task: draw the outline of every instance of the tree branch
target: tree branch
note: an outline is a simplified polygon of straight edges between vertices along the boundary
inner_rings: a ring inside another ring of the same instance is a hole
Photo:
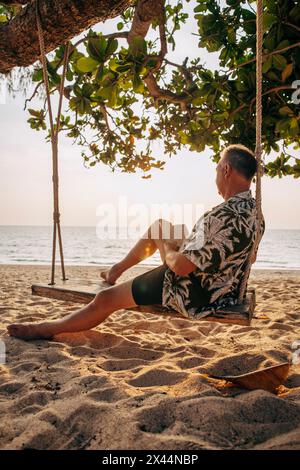
[[[151,0],[139,0],[136,7],[131,29],[128,35],[128,45],[133,44],[134,38],[138,37],[145,38],[153,20],[158,18],[161,46],[161,50],[159,55],[157,58],[157,64],[143,79],[151,96],[156,100],[164,100],[175,103],[179,103],[184,111],[187,107],[188,93],[176,94],[160,88],[155,77],[153,72],[158,71],[162,64],[164,58],[167,52],[167,44],[165,32],[165,17],[164,0],[158,0],[154,2]],[[150,56],[146,58],[146,62],[150,57]]]
[[[300,42],[298,42],[293,44],[277,50],[275,50],[267,54],[264,54],[263,57],[263,61],[270,56],[284,52],[290,49],[295,48],[300,46]],[[239,64],[235,67],[229,70],[229,72],[232,72],[244,66],[256,61],[256,56],[255,58],[248,60]]]
[[[149,72],[144,80],[152,97],[156,100],[165,100],[170,102],[182,104],[182,110],[186,110],[186,104],[188,96],[186,93],[178,94],[173,93],[167,90],[164,90],[160,88],[152,72]]]
[[[160,17],[164,6],[164,0],[155,0],[157,1],[149,0],[139,0],[136,6],[131,28],[128,35],[128,41],[129,45],[133,43],[134,38],[138,37],[145,38],[147,34],[151,24],[154,19]]]
[[[93,25],[101,21],[118,16],[127,8],[133,4],[135,0],[112,0],[108,2],[105,0],[76,0],[39,0],[39,6],[44,33],[46,54],[65,42],[70,40],[74,37]],[[22,66],[26,67],[32,64],[38,59],[40,54],[36,23],[36,0],[28,4],[7,24],[0,25],[0,73],[7,74],[14,66]]]
[[[0,3],[8,6],[19,5],[25,5],[29,3],[31,3],[32,0],[1,0],[1,2]]]

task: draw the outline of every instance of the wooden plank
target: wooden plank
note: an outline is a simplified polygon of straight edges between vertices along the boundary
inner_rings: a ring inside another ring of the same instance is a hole
[[[65,301],[82,303],[85,304],[90,302],[98,292],[108,287],[106,282],[81,279],[72,279],[72,281],[62,281],[56,285],[42,284],[32,284],[32,294],[44,297]],[[200,319],[201,320],[243,325],[250,325],[255,305],[255,293],[254,289],[249,289],[245,301],[242,305],[232,307],[220,310],[213,315],[209,315]],[[177,312],[166,308],[160,305],[138,306],[129,310],[158,314],[169,315],[174,317],[187,318]]]

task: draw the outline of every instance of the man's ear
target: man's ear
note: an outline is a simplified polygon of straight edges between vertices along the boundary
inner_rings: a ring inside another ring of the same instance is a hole
[[[224,175],[225,177],[229,177],[230,173],[231,175],[232,168],[230,164],[228,163],[227,162],[224,166]]]

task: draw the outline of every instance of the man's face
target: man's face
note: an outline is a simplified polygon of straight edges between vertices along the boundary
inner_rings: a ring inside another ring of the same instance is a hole
[[[223,196],[225,194],[225,190],[228,184],[227,174],[228,172],[228,164],[227,159],[226,157],[222,155],[221,158],[218,163],[216,169],[216,183],[218,190],[219,194]]]

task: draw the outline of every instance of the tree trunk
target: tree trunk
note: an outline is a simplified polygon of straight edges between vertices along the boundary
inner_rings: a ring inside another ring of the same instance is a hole
[[[117,16],[134,3],[135,0],[39,0],[39,9],[44,33],[46,53],[48,53],[66,41],[71,39],[93,25],[97,23]],[[36,0],[23,8],[21,12],[6,25],[0,25],[0,73],[8,73],[14,66],[21,66],[25,67],[31,65],[38,59],[40,54],[36,22]],[[14,3],[25,3],[16,1]]]

